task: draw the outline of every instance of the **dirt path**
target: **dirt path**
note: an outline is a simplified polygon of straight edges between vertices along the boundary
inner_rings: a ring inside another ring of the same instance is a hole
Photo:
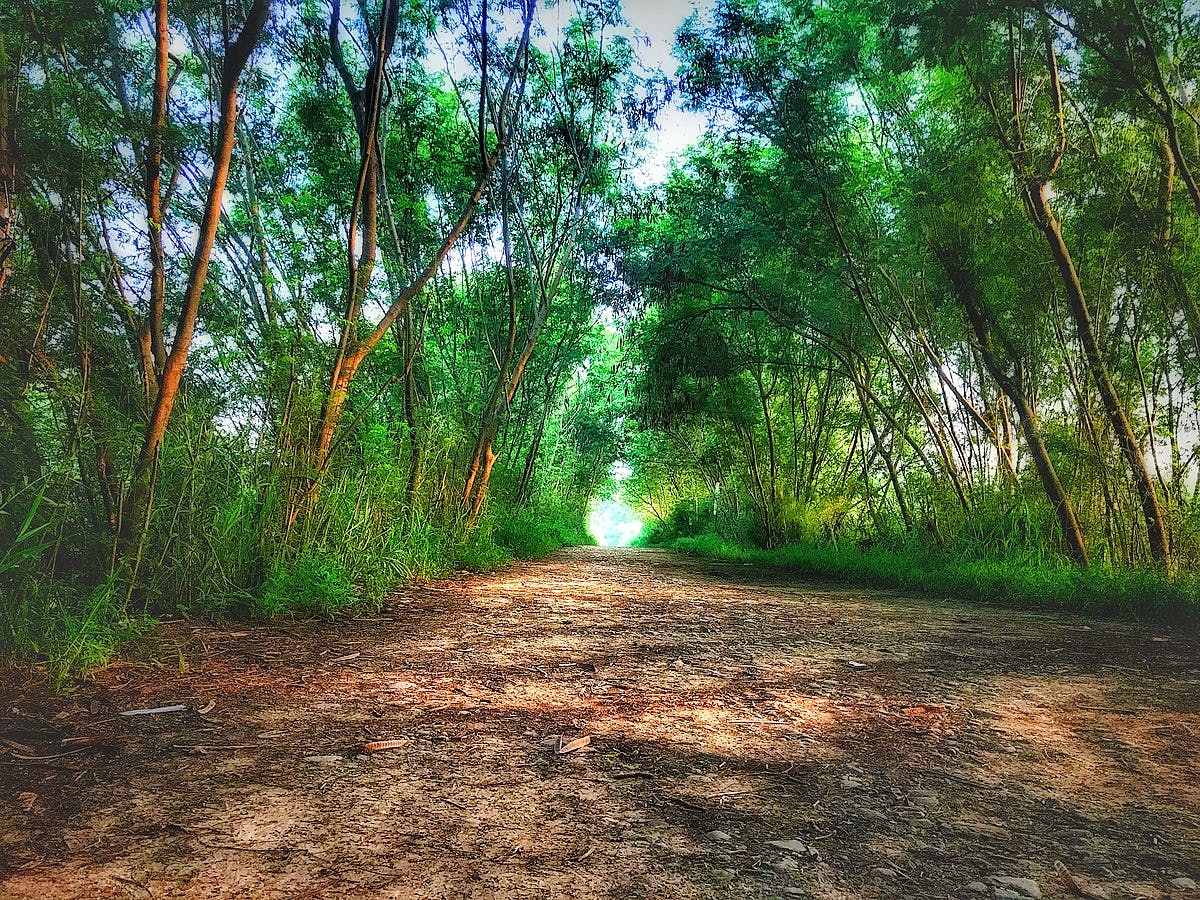
[[[988,878],[1034,879],[1045,897],[1070,895],[1055,864],[1065,864],[1084,889],[1114,897],[1200,896],[1185,879],[1200,879],[1200,641],[1196,634],[938,603],[857,589],[796,584],[780,576],[648,551],[579,550],[503,572],[414,588],[397,596],[379,617],[335,625],[245,626],[234,632],[194,623],[169,625],[69,700],[27,683],[0,685],[0,895],[7,897],[820,897],[824,898],[1026,896],[1036,886]],[[121,718],[119,710],[187,704],[183,712]],[[367,754],[363,742],[394,739],[403,746]],[[559,745],[587,735],[591,746],[561,755]]]

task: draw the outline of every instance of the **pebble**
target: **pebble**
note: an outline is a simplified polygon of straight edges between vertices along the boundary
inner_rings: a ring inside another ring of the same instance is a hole
[[[1178,877],[1171,880],[1170,884],[1174,889],[1181,890],[1193,890],[1197,889],[1197,882],[1191,878],[1185,877]]]
[[[310,756],[303,758],[307,762],[313,763],[324,766],[338,765],[348,761],[345,757],[335,754],[323,755]]]
[[[788,840],[774,840],[766,842],[767,846],[806,856],[809,852],[808,845],[798,840],[790,839]]]
[[[879,877],[891,878],[896,876],[896,871],[890,868],[884,867],[877,867],[872,869],[873,874]]]
[[[847,789],[860,788],[863,783],[861,779],[847,775],[842,777],[841,782],[842,787]]]
[[[1042,897],[1042,893],[1038,884],[1035,880],[1026,877],[1008,876],[992,876],[987,879],[997,890],[997,896],[1001,896],[999,891],[1003,889],[1013,892],[1012,896],[1038,899]]]
[[[707,837],[711,840],[724,843],[732,840],[731,835],[723,831],[718,830],[714,830],[707,833]]]
[[[984,894],[988,892],[988,888],[986,884],[980,881],[974,881],[969,883],[966,887],[967,890],[972,892]]]
[[[773,862],[770,864],[773,869],[785,873],[797,871],[799,868],[799,864],[795,858],[791,856],[786,856],[781,859]]]

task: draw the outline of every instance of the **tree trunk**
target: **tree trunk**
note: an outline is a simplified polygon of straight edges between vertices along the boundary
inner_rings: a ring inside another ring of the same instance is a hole
[[[1082,286],[1068,247],[1062,236],[1061,227],[1050,206],[1045,182],[1038,181],[1025,188],[1026,205],[1035,224],[1043,235],[1061,275],[1071,316],[1103,408],[1132,474],[1146,526],[1151,556],[1169,569],[1171,565],[1169,539],[1162,508],[1142,451],[1098,344],[1090,312]]]
[[[235,127],[238,114],[238,80],[261,36],[272,0],[254,0],[241,33],[228,49],[222,66],[220,118],[209,187],[190,268],[187,286],[170,353],[166,357],[141,449],[122,508],[119,547],[125,553],[140,534],[146,517],[153,471],[168,425],[190,349],[220,217],[220,212],[236,134]]]
[[[1043,489],[1058,518],[1069,556],[1075,563],[1088,564],[1086,542],[1072,503],[1051,460],[1035,412],[1018,377],[1010,376],[999,357],[994,342],[990,323],[968,273],[948,259],[945,253],[935,251],[975,334],[981,359],[989,374],[1014,407]]]
[[[17,78],[18,68],[17,61],[11,58],[5,44],[4,36],[0,33],[0,299],[2,295],[10,267],[9,261],[16,247],[16,159],[14,141],[16,118]]]

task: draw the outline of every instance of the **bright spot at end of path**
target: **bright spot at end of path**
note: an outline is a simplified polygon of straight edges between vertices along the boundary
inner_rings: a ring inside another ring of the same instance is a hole
[[[602,547],[629,546],[642,530],[643,523],[629,506],[618,500],[609,499],[598,502],[594,505],[589,516],[588,528],[590,533]]]

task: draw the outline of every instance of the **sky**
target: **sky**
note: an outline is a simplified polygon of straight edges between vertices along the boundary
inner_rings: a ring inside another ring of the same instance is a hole
[[[676,29],[694,11],[709,6],[702,0],[624,0],[623,12],[634,32],[647,40],[637,42],[638,52],[648,67],[656,67],[673,76],[678,64],[672,54]],[[660,114],[657,129],[649,136],[650,150],[639,177],[644,185],[662,181],[668,171],[670,158],[698,140],[706,125],[704,115],[682,109],[679,105],[677,96],[675,102]]]
[[[639,56],[647,70],[659,69],[669,76],[674,76],[678,63],[673,54],[675,31],[694,10],[703,11],[712,6],[712,0],[622,0],[622,12],[629,25],[628,37],[641,39],[633,42]],[[659,114],[657,126],[648,137],[648,153],[635,177],[639,185],[646,186],[662,181],[668,173],[670,159],[698,140],[705,128],[706,120],[703,115],[681,109],[678,96],[675,101]],[[570,3],[560,3],[550,10],[543,10],[546,27],[554,33],[560,33],[573,9]]]

